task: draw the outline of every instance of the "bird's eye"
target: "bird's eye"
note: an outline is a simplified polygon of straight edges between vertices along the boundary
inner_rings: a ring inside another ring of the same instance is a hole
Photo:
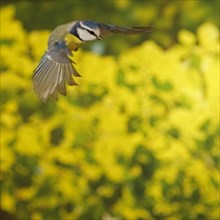
[[[95,33],[93,31],[89,30],[88,31],[89,33],[94,36],[97,37]]]

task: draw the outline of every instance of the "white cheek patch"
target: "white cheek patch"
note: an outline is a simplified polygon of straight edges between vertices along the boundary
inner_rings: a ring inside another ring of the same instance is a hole
[[[86,30],[81,28],[77,28],[77,32],[80,38],[84,41],[91,41],[97,39],[96,37],[92,35]]]
[[[81,27],[82,27],[91,31],[94,31],[96,35],[96,36],[100,36],[100,32],[99,28],[96,27],[92,28],[88,27],[90,26],[86,26],[82,23],[84,22],[80,22]]]

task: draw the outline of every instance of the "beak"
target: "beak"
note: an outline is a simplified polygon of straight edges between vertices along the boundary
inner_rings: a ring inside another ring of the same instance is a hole
[[[102,40],[104,39],[100,36],[96,37],[100,40]]]

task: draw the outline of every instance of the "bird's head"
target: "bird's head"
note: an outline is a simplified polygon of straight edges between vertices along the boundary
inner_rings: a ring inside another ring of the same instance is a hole
[[[95,22],[91,21],[79,21],[71,28],[70,33],[74,35],[80,39],[80,40],[85,42],[90,41],[96,40],[97,39],[102,40],[102,38],[100,34],[100,30],[98,26],[97,26]]]

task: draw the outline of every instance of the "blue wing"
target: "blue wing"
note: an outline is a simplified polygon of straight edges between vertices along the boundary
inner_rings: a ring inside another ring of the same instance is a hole
[[[121,34],[126,34],[130,35],[134,34],[147,33],[155,31],[156,29],[154,26],[138,27],[119,26],[115,25],[100,23],[93,21],[92,21],[86,20],[88,21],[83,21],[84,24],[92,28],[96,28],[97,26],[100,30],[101,34],[101,36],[104,36],[112,33]]]

